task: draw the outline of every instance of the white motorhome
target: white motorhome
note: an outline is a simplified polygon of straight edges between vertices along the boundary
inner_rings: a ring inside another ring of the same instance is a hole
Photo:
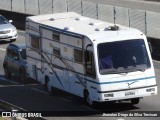
[[[28,72],[29,76],[47,86],[48,90],[52,93],[52,88],[56,88],[84,98],[91,106],[95,102],[99,102],[123,100],[131,100],[131,103],[135,104],[139,103],[140,98],[157,94],[157,87],[155,75],[151,56],[146,37],[143,33],[136,29],[126,27],[85,17],[72,12],[62,13],[42,15],[27,17],[26,20],[26,36],[27,52]]]

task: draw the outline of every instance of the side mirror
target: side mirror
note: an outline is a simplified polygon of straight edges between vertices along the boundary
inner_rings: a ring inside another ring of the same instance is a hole
[[[9,20],[9,23],[12,23],[13,21],[14,20]]]
[[[85,62],[88,62],[89,60],[89,51],[85,51]]]

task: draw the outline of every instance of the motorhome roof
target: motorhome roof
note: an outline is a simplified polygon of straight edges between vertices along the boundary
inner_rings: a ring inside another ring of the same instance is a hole
[[[103,34],[106,36],[116,36],[122,34],[126,34],[127,32],[128,36],[130,33],[131,35],[136,34],[138,33],[140,36],[141,32],[135,29],[119,25],[116,25],[116,26],[112,23],[102,21],[85,17],[80,15],[73,12],[68,12],[66,13],[62,13],[50,14],[34,16],[28,17],[27,20],[30,20],[47,26],[61,29],[65,31],[72,31],[70,32],[81,34],[93,38],[91,37],[95,38],[95,36],[99,37]]]

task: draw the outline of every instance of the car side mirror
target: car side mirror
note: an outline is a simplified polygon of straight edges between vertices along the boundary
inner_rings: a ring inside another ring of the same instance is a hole
[[[9,23],[12,23],[13,21],[14,20],[9,20]]]

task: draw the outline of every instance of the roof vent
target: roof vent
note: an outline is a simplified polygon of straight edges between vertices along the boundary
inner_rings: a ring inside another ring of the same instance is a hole
[[[66,16],[62,17],[58,17],[48,19],[51,21],[53,21],[61,19],[67,19],[69,17],[64,17]]]
[[[115,25],[114,26],[110,26],[105,28],[95,28],[95,31],[114,31],[119,30],[119,26]]]
[[[96,28],[95,31],[104,31],[106,29],[102,28]]]
[[[48,20],[53,21],[55,20],[55,18],[51,18]]]
[[[102,25],[104,23],[102,22],[90,22],[89,25],[93,25],[91,26],[98,25]]]
[[[73,27],[64,27],[64,30],[69,31],[73,31]]]
[[[89,19],[90,18],[82,17],[78,17],[74,20],[80,21]]]
[[[115,25],[114,26],[110,26],[107,28],[104,29],[106,30],[110,30],[114,31],[119,30],[119,26]]]

